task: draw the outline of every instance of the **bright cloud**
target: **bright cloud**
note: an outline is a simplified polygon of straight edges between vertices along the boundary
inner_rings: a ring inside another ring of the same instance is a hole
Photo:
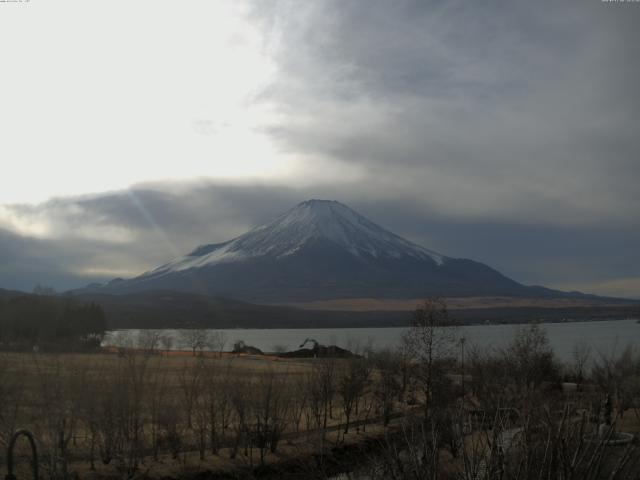
[[[142,181],[205,177],[222,178],[260,178],[283,174],[287,169],[287,155],[279,155],[267,136],[258,129],[270,112],[253,101],[270,81],[278,68],[271,59],[260,31],[248,22],[243,4],[230,1],[211,2],[197,1],[184,5],[146,1],[128,4],[125,11],[111,3],[63,0],[3,8],[0,23],[1,39],[6,46],[0,54],[3,67],[0,118],[2,173],[0,177],[0,203],[35,202],[62,195],[70,195],[123,188]]]

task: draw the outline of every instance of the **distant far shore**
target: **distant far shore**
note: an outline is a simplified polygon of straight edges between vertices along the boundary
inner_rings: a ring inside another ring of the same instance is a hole
[[[242,309],[222,304],[217,306],[190,304],[185,311],[186,305],[157,304],[144,306],[120,304],[106,300],[100,302],[105,311],[109,329],[127,329],[131,328],[156,329],[209,328],[213,329],[260,328],[278,329],[331,328],[375,328],[408,326],[414,309],[406,310],[353,311],[345,310],[313,310],[281,306],[248,305]],[[640,318],[640,304],[619,305],[561,306],[556,307],[540,306],[531,306],[448,308],[452,320],[461,325],[498,324],[515,324],[537,322],[553,323],[558,322],[617,320],[631,318]]]
[[[598,298],[594,299],[576,298],[536,298],[496,296],[474,296],[472,297],[447,297],[446,301],[449,308],[453,310],[496,308],[558,308],[631,305],[635,304],[640,306],[640,300],[606,299]],[[361,298],[345,298],[302,302],[293,302],[280,304],[288,306],[310,310],[339,311],[412,311],[423,299],[419,298],[407,299]]]

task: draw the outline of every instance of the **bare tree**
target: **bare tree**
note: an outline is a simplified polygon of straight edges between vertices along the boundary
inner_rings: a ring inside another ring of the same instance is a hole
[[[553,383],[559,380],[560,367],[556,360],[544,330],[536,324],[518,328],[512,340],[505,348],[494,350],[481,350],[473,347],[468,351],[467,364],[471,379],[470,384],[475,397],[486,412],[493,413],[502,408],[507,407],[528,410],[538,402],[544,400],[545,390],[542,385]]]
[[[39,356],[33,356],[34,364],[37,372],[39,393],[38,398],[38,407],[44,420],[44,429],[40,438],[45,451],[46,466],[52,479],[61,476],[65,479],[68,474],[69,446],[77,427],[80,416],[82,402],[81,398],[86,370],[83,365],[67,363],[63,364],[59,356],[48,357],[46,363],[42,362]]]
[[[374,380],[373,391],[377,404],[378,411],[382,414],[384,427],[388,425],[392,416],[395,402],[400,385],[398,379],[400,360],[399,355],[392,351],[388,350],[384,350],[375,354],[372,358],[373,365],[377,375]]]
[[[433,383],[437,368],[441,368],[441,363],[452,356],[456,338],[456,332],[449,317],[445,300],[441,298],[426,299],[414,312],[410,329],[404,336],[403,341],[410,355],[416,366],[415,375],[422,388],[425,416],[428,416],[429,408],[433,393]]]
[[[260,461],[263,465],[266,452],[268,448],[272,453],[276,452],[279,441],[286,424],[286,417],[289,404],[283,381],[276,376],[272,370],[261,374],[254,388],[255,396],[255,401],[253,429],[253,440],[258,448],[260,455]]]
[[[584,381],[585,368],[591,356],[591,346],[583,340],[582,340],[575,343],[572,350],[572,367],[575,378],[578,385]]]
[[[617,409],[618,416],[623,417],[625,411],[633,405],[635,401],[640,401],[640,356],[632,346],[628,345],[619,355],[614,348],[608,355],[599,351],[599,357],[594,363],[592,370],[591,375],[604,392],[613,396]]]
[[[306,396],[308,398],[307,421],[307,430],[311,431],[312,429],[320,430],[323,425],[324,399],[322,384],[319,368],[314,368],[309,372],[307,372],[304,378],[305,382]]]
[[[21,415],[25,405],[24,397],[25,393],[25,386],[29,381],[24,372],[17,372],[12,370],[9,365],[9,361],[6,354],[0,355],[0,405],[3,405],[0,409],[0,441],[3,446],[7,446],[18,424],[18,420]],[[23,365],[19,370],[26,371]]]
[[[509,345],[502,351],[506,373],[510,377],[516,399],[524,408],[529,408],[532,403],[536,401],[535,395],[541,392],[540,388],[543,382],[557,382],[559,378],[560,367],[556,361],[545,330],[535,323],[524,327],[520,327]]]
[[[120,398],[120,419],[122,435],[124,441],[123,466],[128,475],[132,475],[137,471],[144,454],[144,445],[145,409],[147,394],[147,387],[146,383],[149,358],[135,352],[131,352],[124,357],[123,379],[125,383],[124,395]]]
[[[210,412],[208,400],[207,391],[204,384],[205,380],[204,375],[201,384],[195,394],[192,415],[191,429],[196,436],[200,461],[204,460],[206,451],[207,443],[209,436],[209,428]]]
[[[173,459],[178,459],[183,448],[184,426],[181,415],[180,400],[171,396],[166,396],[162,403],[162,407],[159,411],[158,419],[159,429],[162,434],[163,438],[167,445]]]
[[[326,429],[328,420],[332,415],[332,409],[333,399],[335,395],[336,369],[336,364],[334,360],[327,358],[321,360],[316,364],[319,371],[320,389],[323,408],[323,419],[322,423],[323,433],[323,437]]]
[[[227,341],[227,336],[225,332],[221,331],[215,331],[210,333],[208,339],[208,343],[212,349],[214,351],[218,352],[219,356],[221,357],[228,340]]]
[[[122,439],[122,434],[121,425],[119,421],[121,399],[125,397],[127,388],[126,383],[120,374],[120,369],[105,370],[100,379],[99,388],[94,395],[97,399],[97,410],[95,420],[97,433],[96,438],[101,459],[103,464],[109,464],[121,449]]]
[[[328,422],[331,417],[332,405],[336,390],[336,364],[335,360],[328,358],[322,358],[316,360],[311,371],[306,374],[305,381],[307,389],[308,408],[307,425],[313,426],[309,430],[314,431],[318,434],[321,452],[324,448],[324,443]]]
[[[205,349],[209,344],[209,338],[208,331],[203,329],[186,329],[180,331],[180,335],[181,343],[193,351],[193,356],[196,356],[196,353]]]
[[[166,406],[166,398],[168,394],[167,377],[167,368],[163,368],[164,364],[150,370],[148,375],[147,384],[147,408],[149,424],[149,432],[153,457],[157,462],[161,443],[160,420],[161,412]]]
[[[229,398],[230,386],[230,366],[228,365],[224,368],[220,368],[218,363],[213,363],[207,366],[205,374],[205,390],[207,409],[207,424],[208,428],[210,449],[212,454],[217,454],[221,444],[224,439],[225,431],[228,426],[231,406]]]
[[[212,370],[210,361],[200,358],[194,363],[185,365],[179,377],[182,394],[183,407],[182,411],[186,412],[186,426],[196,438],[200,460],[204,460],[207,446],[207,441],[210,439],[211,427],[212,394],[216,393],[213,385],[207,385],[212,378],[208,371]]]
[[[117,331],[113,337],[113,345],[117,348],[120,355],[125,355],[126,351],[134,348],[134,340],[132,336],[130,331]]]
[[[234,459],[238,452],[240,446],[244,443],[245,453],[247,456],[250,443],[249,432],[249,418],[251,414],[251,398],[248,392],[250,387],[244,379],[236,378],[229,386],[230,400],[234,413],[234,417],[233,426],[235,431],[235,435],[230,455],[230,458]]]
[[[199,394],[203,385],[205,369],[203,359],[199,358],[195,364],[184,363],[178,375],[181,397],[182,406],[181,411],[185,412],[186,416],[186,424],[188,428],[192,429],[194,424],[194,413]]]
[[[160,338],[160,342],[165,353],[167,353],[171,351],[173,344],[173,338],[171,335],[165,334],[167,335],[162,335]]]
[[[98,371],[86,375],[84,379],[84,384],[81,395],[78,415],[83,425],[85,431],[88,432],[89,455],[90,469],[95,471],[96,450],[98,446],[100,418],[99,419],[100,411],[99,407],[100,400],[103,396],[105,372],[101,367]]]
[[[370,374],[370,368],[369,363],[366,359],[356,356],[347,360],[339,374],[337,385],[337,391],[342,400],[342,405],[345,418],[345,426],[344,433],[347,434],[349,430],[351,415],[355,407],[357,413],[358,403],[365,390]]]
[[[145,329],[138,332],[137,343],[137,347],[141,350],[148,354],[153,354],[160,345],[161,333],[157,330]]]
[[[295,375],[290,381],[289,387],[290,389],[290,410],[294,429],[296,433],[299,433],[303,415],[309,411],[308,399],[309,393],[306,383],[306,377],[303,375]],[[308,420],[307,424],[307,428],[309,428],[310,423]]]
[[[509,366],[506,364],[505,357],[496,351],[488,351],[474,347],[469,350],[467,357],[467,369],[471,379],[470,384],[473,396],[478,400],[480,408],[490,415],[498,409],[507,405],[513,405],[511,388],[512,380],[508,372]]]

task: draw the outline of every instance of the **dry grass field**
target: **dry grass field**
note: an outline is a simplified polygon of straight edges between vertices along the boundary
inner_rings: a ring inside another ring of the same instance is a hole
[[[13,430],[26,427],[35,434],[38,444],[41,466],[46,478],[95,475],[116,478],[142,472],[150,476],[181,478],[187,474],[205,470],[234,471],[311,454],[329,445],[348,444],[381,432],[380,405],[369,386],[354,392],[350,422],[353,426],[345,434],[345,413],[339,394],[340,373],[345,367],[342,360],[280,359],[276,357],[223,354],[192,355],[189,351],[148,355],[133,351],[125,354],[109,353],[82,354],[10,353],[0,354],[0,393],[3,409],[0,418],[0,442],[6,445]],[[398,412],[407,407],[394,400],[394,409]],[[18,450],[20,456],[26,455],[26,441]],[[373,382],[377,373],[367,371],[368,378]],[[27,469],[26,457],[17,463]]]
[[[602,300],[561,298],[555,299],[533,298],[497,297],[452,297],[446,299],[448,307],[453,310],[464,309],[536,307],[547,308],[584,307],[615,305]],[[335,299],[306,302],[288,303],[287,305],[310,310],[339,311],[412,311],[424,300],[419,298],[413,299],[388,299],[366,298],[351,298],[349,299]]]

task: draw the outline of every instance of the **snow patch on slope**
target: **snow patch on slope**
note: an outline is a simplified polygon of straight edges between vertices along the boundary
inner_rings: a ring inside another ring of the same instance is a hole
[[[238,261],[248,258],[243,252],[230,250],[229,243],[204,255],[196,256],[188,256],[177,258],[153,271],[150,273],[155,274],[173,271],[181,271],[196,268],[200,268],[220,263]]]

